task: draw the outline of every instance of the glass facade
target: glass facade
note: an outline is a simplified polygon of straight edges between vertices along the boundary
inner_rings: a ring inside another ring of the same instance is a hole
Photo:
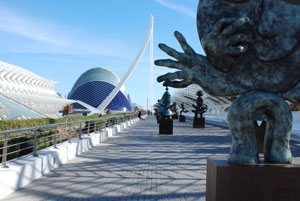
[[[100,105],[115,87],[120,80],[112,71],[102,68],[94,68],[87,71],[80,76],[74,85],[71,91],[68,96],[68,99],[79,100],[88,104],[96,108]],[[129,96],[124,87],[123,87],[114,98],[106,108],[115,111],[123,111],[125,107],[127,111],[132,111],[131,102]]]

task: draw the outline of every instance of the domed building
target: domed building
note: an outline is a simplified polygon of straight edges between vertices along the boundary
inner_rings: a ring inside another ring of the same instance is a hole
[[[97,108],[106,98],[113,90],[120,81],[119,77],[111,71],[105,68],[97,67],[98,68],[93,68],[87,71],[81,75],[75,83],[71,91],[68,96],[68,99],[79,100],[93,107]],[[115,111],[132,111],[131,101],[129,95],[124,86],[123,86],[106,108]]]

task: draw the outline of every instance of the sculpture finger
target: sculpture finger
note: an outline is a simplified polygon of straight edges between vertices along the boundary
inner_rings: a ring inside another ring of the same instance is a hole
[[[233,23],[235,20],[236,22],[236,18],[222,18],[222,19],[218,21],[215,25],[213,29],[210,33],[210,35],[209,33],[210,37],[216,37],[221,34],[221,33],[224,29],[226,27]]]
[[[179,71],[172,73],[168,73],[164,75],[158,77],[157,80],[159,82],[165,81],[169,81],[179,79],[191,80],[190,75],[185,71]]]
[[[172,48],[171,48],[164,44],[159,44],[159,48],[163,51],[170,56],[175,58],[180,61],[185,62],[189,60],[188,55],[187,55],[183,53],[181,53]]]
[[[223,36],[229,36],[236,32],[237,30],[241,28],[244,24],[249,23],[250,19],[247,17],[242,17],[244,18],[239,18],[234,22],[223,30],[222,33]]]
[[[238,20],[235,18],[223,18],[217,22],[213,28],[212,31],[206,34],[205,33],[201,40],[202,41],[200,41],[203,48],[206,49],[207,45],[213,38],[217,38],[226,27],[230,25],[235,21]]]
[[[237,34],[239,35],[234,35],[228,39],[225,43],[225,46],[233,46],[237,45],[241,43],[252,43],[255,41],[247,35],[243,34]]]
[[[225,54],[230,54],[228,55],[236,56],[240,55],[248,50],[248,46],[246,45],[242,46],[235,46],[227,47],[225,50]]]
[[[183,70],[188,67],[180,62],[169,59],[163,59],[161,60],[155,60],[155,65],[160,66],[165,66],[171,68],[180,69],[178,70]]]
[[[196,54],[192,47],[189,45],[184,37],[180,32],[176,31],[175,30],[174,34],[176,38],[180,44],[182,48],[185,53],[191,56],[195,54]]]
[[[165,81],[163,84],[163,86],[169,86],[175,88],[184,88],[190,85],[192,83],[189,81]]]

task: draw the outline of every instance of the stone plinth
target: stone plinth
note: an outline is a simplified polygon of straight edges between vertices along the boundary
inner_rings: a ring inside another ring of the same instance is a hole
[[[205,128],[205,118],[202,118],[194,117],[193,124],[193,128]]]
[[[172,119],[178,119],[178,114],[173,114],[172,117]]]
[[[179,122],[185,122],[186,121],[186,117],[184,115],[180,115],[179,118]]]
[[[159,124],[159,134],[173,134],[173,120],[171,119],[160,119]]]
[[[207,159],[207,172],[206,195],[206,201],[300,201],[300,161],[295,158],[295,164],[269,164],[247,165],[235,165],[227,163],[227,158],[223,157],[212,157]]]

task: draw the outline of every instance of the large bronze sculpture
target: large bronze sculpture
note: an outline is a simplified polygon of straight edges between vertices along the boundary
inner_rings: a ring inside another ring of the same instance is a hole
[[[255,135],[253,120],[256,113],[262,113],[267,120],[267,125],[264,144],[264,150],[265,162],[274,163],[292,163],[292,157],[289,144],[292,122],[292,115],[286,100],[296,103],[300,103],[300,0],[200,0],[198,5],[197,20],[197,27],[200,40],[206,56],[198,54],[189,46],[185,39],[179,32],[175,32],[175,36],[183,49],[184,53],[179,52],[163,44],[158,45],[161,49],[176,60],[167,59],[154,61],[156,65],[179,69],[180,71],[163,75],[156,79],[167,86],[182,88],[194,83],[199,84],[207,93],[217,96],[226,96],[241,95],[232,104],[228,113],[228,121],[233,141],[228,161],[234,163],[251,164],[259,162],[259,158]]]

